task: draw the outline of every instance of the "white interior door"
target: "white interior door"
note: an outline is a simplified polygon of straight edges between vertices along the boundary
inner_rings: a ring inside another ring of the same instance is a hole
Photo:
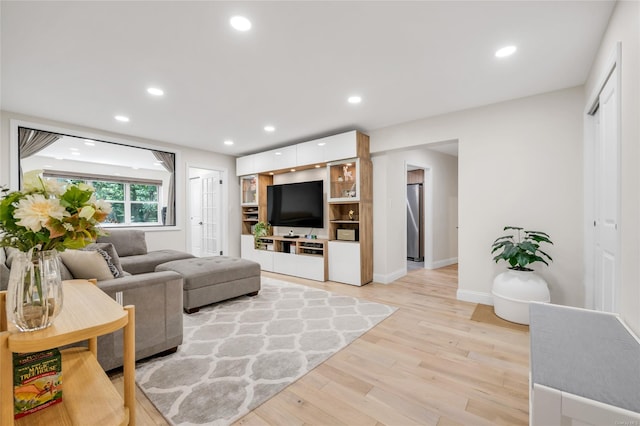
[[[202,192],[201,177],[190,178],[190,219],[191,241],[191,252],[194,256],[201,257],[202,230]]]
[[[200,250],[201,256],[217,256],[222,254],[222,219],[221,204],[222,198],[221,194],[222,190],[222,183],[220,173],[216,171],[202,176],[200,180],[201,184],[201,241]]]
[[[618,228],[619,216],[619,142],[617,77],[615,72],[610,75],[599,96],[599,105],[595,115],[596,121],[594,166],[595,172],[594,197],[594,209],[595,213],[594,224],[594,309],[611,312],[619,312],[619,259],[618,246],[619,232]]]

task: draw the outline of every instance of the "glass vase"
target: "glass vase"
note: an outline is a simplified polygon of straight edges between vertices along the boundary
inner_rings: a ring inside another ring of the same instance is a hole
[[[30,331],[42,329],[51,325],[62,309],[63,301],[62,281],[60,273],[59,256],[57,250],[43,251],[32,250],[26,253],[22,252],[16,254],[12,263],[7,292],[7,309],[8,319],[21,331]]]

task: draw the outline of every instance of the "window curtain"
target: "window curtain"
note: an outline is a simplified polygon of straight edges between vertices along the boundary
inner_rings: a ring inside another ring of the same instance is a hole
[[[171,174],[169,182],[168,200],[166,212],[165,225],[175,225],[175,158],[174,154],[160,151],[152,151],[156,159],[161,162],[165,169]]]
[[[19,147],[20,159],[26,158],[31,156],[42,150],[60,139],[62,135],[47,132],[28,128],[19,127]],[[19,164],[20,177],[22,180],[22,168]]]

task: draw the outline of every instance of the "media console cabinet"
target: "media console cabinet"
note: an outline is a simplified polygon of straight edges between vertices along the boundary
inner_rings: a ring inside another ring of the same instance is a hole
[[[372,164],[369,151],[369,136],[356,131],[352,131],[236,159],[236,173],[240,179],[241,201],[241,257],[259,262],[264,270],[321,281],[329,280],[359,286],[373,281],[373,269]],[[324,169],[323,177],[325,198],[325,226],[319,231],[324,239],[286,238],[282,235],[264,237],[255,244],[253,233],[254,224],[267,221],[267,186],[285,182],[305,181],[296,178],[301,172],[310,169]],[[351,235],[351,240],[340,239],[344,235]]]

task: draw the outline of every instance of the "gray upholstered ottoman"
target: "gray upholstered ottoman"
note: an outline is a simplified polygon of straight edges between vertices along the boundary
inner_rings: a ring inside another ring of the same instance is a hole
[[[161,264],[156,267],[155,271],[174,271],[183,276],[183,308],[188,313],[193,313],[198,311],[200,307],[220,301],[244,295],[255,296],[260,289],[260,265],[255,262],[239,258],[223,256],[192,258],[172,261]]]

